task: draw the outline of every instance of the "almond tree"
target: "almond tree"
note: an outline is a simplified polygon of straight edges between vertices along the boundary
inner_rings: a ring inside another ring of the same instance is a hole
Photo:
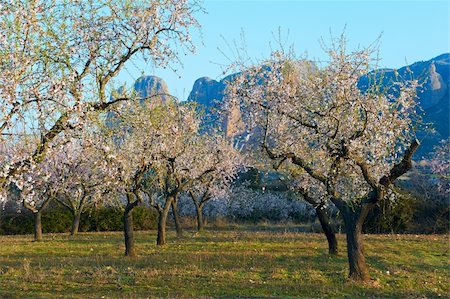
[[[159,118],[154,121],[157,126],[156,131],[159,132],[158,151],[160,157],[153,165],[149,174],[146,179],[143,190],[159,214],[158,226],[157,245],[166,245],[166,230],[167,218],[170,208],[180,193],[188,190],[196,183],[203,180],[209,175],[215,172],[221,173],[224,178],[233,177],[233,165],[230,161],[225,162],[222,157],[230,153],[230,146],[226,141],[199,132],[200,118],[194,106],[177,104],[166,105]]]
[[[331,256],[338,254],[338,244],[335,232],[331,224],[329,215],[330,211],[330,206],[329,197],[325,187],[304,171],[300,169],[294,164],[289,162],[285,162],[285,167],[290,175],[291,179],[286,182],[288,188],[293,191],[301,195],[301,198],[309,204],[313,206],[327,240],[328,244],[328,251]],[[275,169],[279,169],[281,165],[277,164]],[[269,150],[268,154],[273,154]]]
[[[70,211],[73,217],[71,235],[76,235],[78,231],[81,216],[84,211],[92,207],[102,204],[114,204],[110,201],[115,198],[108,193],[115,189],[111,175],[116,174],[110,171],[109,166],[101,146],[101,140],[96,137],[91,130],[86,129],[76,134],[72,134],[72,137],[57,149],[53,156],[57,163],[53,164],[52,171],[54,174],[52,184],[57,193],[56,200]]]
[[[347,52],[345,38],[332,39],[332,45],[327,51],[330,60],[321,67],[306,61],[299,61],[289,53],[276,50],[266,62],[245,69],[228,87],[228,96],[231,103],[246,108],[242,114],[248,125],[253,124],[264,129],[263,143],[266,152],[271,159],[281,162],[287,160],[301,169],[317,184],[324,188],[329,199],[339,210],[345,224],[350,277],[355,280],[364,281],[369,279],[363,248],[362,227],[368,213],[385,195],[393,182],[412,167],[411,158],[418,146],[413,130],[413,117],[415,113],[415,97],[417,82],[409,81],[397,84],[393,90],[384,91],[378,81],[379,76],[371,58],[374,49],[370,47]],[[370,75],[371,84],[363,89],[358,85],[360,77],[375,71],[375,76]]]
[[[233,146],[230,141],[221,134],[211,132],[208,134],[204,133],[198,137],[195,143],[189,150],[185,152],[194,155],[195,159],[183,158],[190,162],[186,164],[180,177],[184,177],[184,179],[191,182],[183,188],[188,192],[196,208],[197,222],[197,227],[200,232],[203,228],[204,224],[203,215],[203,206],[211,199],[225,195],[233,180],[237,176],[237,172],[243,167],[243,161],[237,150]],[[182,235],[182,230],[177,209],[177,196],[172,203],[172,210],[178,237]],[[207,172],[196,178],[189,177],[189,173],[195,168],[205,169]]]
[[[58,187],[55,182],[59,179],[58,174],[54,171],[55,167],[60,161],[53,148],[48,150],[50,154],[38,165],[34,165],[22,173],[23,180],[18,180],[13,186],[19,190],[19,198],[24,208],[25,208],[32,212],[34,217],[34,241],[43,241],[42,224],[41,220],[43,211],[57,198]]]
[[[200,144],[200,152],[196,152],[198,156],[204,156],[200,162],[216,165],[211,172],[197,180],[195,180],[189,188],[188,192],[196,208],[197,224],[197,229],[200,233],[204,228],[204,224],[203,209],[205,204],[212,199],[220,197],[225,197],[227,192],[238,173],[244,166],[244,161],[239,153],[226,138],[220,135],[215,135],[211,136],[204,136],[204,143]]]
[[[155,168],[155,164],[161,157],[161,150],[166,145],[160,142],[164,140],[163,132],[157,127],[161,121],[160,117],[161,111],[165,111],[171,104],[165,104],[160,101],[154,103],[149,101],[141,103],[135,102],[128,102],[113,108],[111,113],[113,120],[109,120],[100,124],[100,135],[102,139],[102,150],[103,154],[106,158],[111,174],[109,177],[112,178],[112,189],[125,201],[124,214],[124,224],[125,256],[136,256],[134,241],[133,215],[132,213],[134,208],[143,202],[143,197],[141,193],[142,186],[151,169]]]
[[[22,203],[24,207],[33,213],[34,221],[34,241],[39,242],[43,240],[42,223],[42,214],[45,209],[49,206],[51,202],[55,200],[56,194],[52,184],[48,181],[48,177],[40,177],[41,173],[32,173],[28,172],[26,175],[27,182],[33,182],[32,186],[29,184],[25,184],[27,187],[21,190],[20,194]]]
[[[192,28],[199,26],[194,15],[200,8],[195,1],[181,0],[156,1],[142,0],[132,1],[124,0],[74,1],[70,0],[58,1],[28,0],[0,0],[0,142],[13,142],[25,134],[34,134],[38,136],[29,153],[13,157],[1,171],[0,187],[8,186],[11,181],[19,181],[25,179],[20,175],[34,165],[43,161],[52,141],[64,131],[83,123],[84,116],[94,110],[101,111],[118,102],[130,100],[129,96],[110,99],[108,92],[114,89],[113,81],[123,68],[137,57],[141,57],[157,66],[174,68],[173,62],[177,62],[179,55],[195,50],[190,38]]]
[[[433,173],[438,181],[438,188],[440,192],[446,193],[450,193],[450,139],[441,141],[443,142],[434,148],[434,152],[433,157],[431,160],[431,169]]]
[[[35,165],[22,174],[23,179],[16,182],[10,182],[6,188],[0,189],[0,198],[4,203],[8,200],[17,200],[23,207],[32,212],[34,219],[34,241],[42,241],[42,222],[41,224],[42,213],[55,197],[55,193],[50,183],[48,182],[50,177],[47,172],[44,176],[43,169],[37,169]],[[0,166],[4,170],[4,174],[9,170],[9,166],[11,162],[19,159],[27,155],[31,152],[31,148],[34,143],[34,136],[29,136],[25,135],[18,141],[7,141],[0,143]]]

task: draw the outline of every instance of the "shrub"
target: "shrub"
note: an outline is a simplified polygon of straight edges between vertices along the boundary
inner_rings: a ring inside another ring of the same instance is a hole
[[[98,208],[84,214],[80,221],[80,229],[83,231],[118,231],[123,230],[123,209],[107,208]],[[155,209],[144,206],[139,206],[133,209],[133,222],[135,230],[142,230],[157,229],[157,224],[158,214]]]
[[[151,208],[143,206],[140,206],[133,209],[134,230],[146,230],[155,229],[157,228],[158,220],[158,212],[153,208]]]
[[[34,222],[33,215],[29,212],[7,212],[1,214],[0,221],[0,233],[3,235],[29,234],[33,233],[33,228]]]
[[[123,230],[123,210],[105,207],[90,210],[83,214],[80,220],[80,231],[118,231]],[[33,214],[27,210],[19,211],[8,210],[0,213],[0,234],[12,235],[17,234],[32,234],[34,222]],[[61,207],[55,206],[43,211],[42,218],[43,233],[58,233],[69,232],[71,228],[73,217],[69,211]],[[133,211],[134,225],[136,230],[143,230],[156,229],[158,214],[156,210],[144,206],[136,207]]]
[[[43,211],[42,216],[42,227],[44,233],[60,233],[69,232],[71,227],[72,223],[73,216],[68,210],[61,207],[54,207]]]
[[[407,231],[412,220],[417,207],[417,199],[412,195],[400,189],[396,189],[391,196],[387,197],[380,201],[378,205],[369,213],[363,228],[364,232],[369,233],[403,233]]]

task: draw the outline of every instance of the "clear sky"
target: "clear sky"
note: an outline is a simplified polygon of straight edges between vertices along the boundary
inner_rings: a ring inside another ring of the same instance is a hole
[[[256,59],[267,57],[280,28],[284,40],[293,45],[297,54],[307,53],[308,58],[325,58],[319,42],[322,36],[326,41],[332,30],[336,35],[341,33],[344,28],[351,47],[369,45],[382,33],[380,52],[382,67],[397,68],[417,61],[428,60],[440,54],[450,52],[449,29],[450,1],[389,1],[385,0],[373,1],[366,0],[354,1],[339,1],[335,0],[321,1],[269,1],[263,0],[241,1],[234,0],[222,1],[205,0],[203,6],[208,13],[198,15],[202,37],[198,35],[194,36],[197,46],[197,53],[182,57],[183,67],[175,74],[169,71],[155,68],[138,61],[121,73],[118,81],[131,84],[141,75],[142,71],[146,74],[159,76],[165,80],[171,92],[182,100],[186,99],[196,79],[207,76],[217,80],[222,78],[224,68],[234,56],[234,41],[241,45],[241,33],[245,34],[246,50],[248,55]]]

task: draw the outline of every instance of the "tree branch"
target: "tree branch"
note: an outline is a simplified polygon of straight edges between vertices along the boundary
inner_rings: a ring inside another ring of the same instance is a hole
[[[417,139],[414,139],[411,143],[409,147],[405,152],[403,157],[401,161],[392,167],[388,176],[383,176],[380,180],[380,184],[387,188],[387,187],[391,184],[399,177],[409,171],[412,167],[412,157],[420,144]]]

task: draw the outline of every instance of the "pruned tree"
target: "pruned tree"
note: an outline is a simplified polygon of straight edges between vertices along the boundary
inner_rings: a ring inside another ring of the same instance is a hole
[[[449,139],[443,141],[434,148],[434,152],[430,164],[432,173],[435,175],[438,182],[438,188],[440,192],[446,193],[450,193],[450,139]]]
[[[58,1],[24,0],[15,1],[1,0],[0,5],[0,93],[0,142],[13,142],[30,133],[38,136],[28,153],[13,157],[1,170],[0,187],[4,188],[13,180],[24,180],[22,174],[35,165],[43,161],[52,141],[64,131],[83,124],[84,116],[94,111],[103,111],[116,103],[131,100],[135,97],[119,97],[111,99],[107,92],[114,89],[113,82],[117,75],[136,57],[142,57],[156,66],[173,68],[180,54],[194,51],[194,46],[190,38],[192,27],[199,27],[194,15],[200,8],[196,1],[181,0],[155,1],[140,0],[136,1],[119,0],[109,1]]]
[[[101,139],[97,138],[96,131],[86,128],[77,132],[71,131],[71,137],[66,139],[65,143],[57,148],[53,156],[57,163],[53,164],[54,180],[51,182],[57,194],[56,201],[68,209],[73,217],[71,232],[72,237],[78,233],[81,215],[84,211],[96,206],[108,204],[113,205],[112,201],[115,197],[108,194],[115,189],[114,178],[110,176],[116,173],[110,171],[110,166],[107,161],[107,157],[104,156],[104,152],[101,148]],[[94,125],[90,123],[91,129]]]
[[[211,137],[207,135],[202,135],[199,130],[200,120],[198,113],[194,106],[175,103],[168,103],[161,107],[160,114],[154,121],[158,135],[158,145],[160,157],[157,162],[153,165],[145,183],[144,192],[151,201],[152,206],[156,208],[159,214],[158,226],[157,245],[162,245],[166,244],[166,231],[167,217],[171,207],[173,207],[174,214],[176,214],[176,200],[180,193],[187,190],[196,182],[203,179],[209,174],[220,168],[213,155],[219,155],[222,147],[217,143],[214,152],[204,141]],[[177,232],[180,233],[180,227]]]
[[[205,135],[203,143],[196,145],[200,147],[197,155],[204,158],[196,161],[198,163],[206,163],[217,166],[211,172],[199,179],[194,181],[188,189],[188,193],[192,200],[196,208],[197,224],[197,231],[203,231],[205,222],[203,215],[203,209],[206,203],[212,199],[221,197],[224,198],[233,181],[237,176],[239,171],[244,169],[244,161],[241,155],[226,138],[220,135]],[[201,165],[192,165],[198,167]]]
[[[332,40],[331,47],[326,50],[330,60],[322,67],[307,61],[299,61],[290,53],[276,50],[268,60],[245,69],[228,87],[228,97],[230,102],[245,108],[241,114],[248,126],[264,128],[261,138],[268,156],[279,162],[287,160],[301,169],[326,190],[327,196],[340,212],[345,224],[350,278],[363,281],[369,279],[364,253],[361,229],[368,212],[387,194],[392,183],[412,167],[411,158],[419,144],[414,137],[413,118],[415,114],[415,96],[418,85],[416,81],[407,81],[397,84],[392,90],[383,90],[379,81],[379,72],[373,64],[372,55],[376,49],[370,47],[347,52],[345,36]],[[363,87],[358,85],[361,77],[368,74],[372,84]]]
[[[14,185],[19,191],[19,198],[24,208],[25,208],[32,212],[34,217],[34,241],[43,241],[42,222],[42,212],[56,199],[58,191],[58,187],[55,183],[59,178],[58,173],[54,171],[56,166],[60,161],[54,154],[53,149],[51,149],[52,153],[45,158],[39,165],[35,165],[22,173],[23,180],[16,181]]]
[[[328,251],[331,256],[338,254],[338,244],[336,234],[330,221],[330,203],[327,191],[323,184],[319,183],[302,169],[300,169],[293,163],[286,162],[284,168],[286,168],[289,174],[290,180],[287,180],[286,184],[289,189],[299,194],[301,198],[309,204],[313,206],[322,229],[322,230],[326,237],[328,244]],[[281,164],[277,164],[274,168],[280,169]],[[266,146],[266,149],[270,155],[272,153]]]
[[[161,110],[165,110],[170,104],[165,104],[160,101],[153,103],[150,101],[145,101],[141,103],[139,102],[128,102],[117,106],[109,112],[114,121],[107,120],[99,125],[99,132],[102,139],[101,146],[102,155],[106,158],[111,175],[110,174],[112,188],[124,202],[124,224],[125,256],[136,256],[134,237],[133,216],[132,212],[135,207],[142,203],[144,199],[141,193],[142,187],[148,174],[157,164],[158,159],[161,159],[161,150],[165,145],[160,142],[164,140],[163,133],[158,127]]]

